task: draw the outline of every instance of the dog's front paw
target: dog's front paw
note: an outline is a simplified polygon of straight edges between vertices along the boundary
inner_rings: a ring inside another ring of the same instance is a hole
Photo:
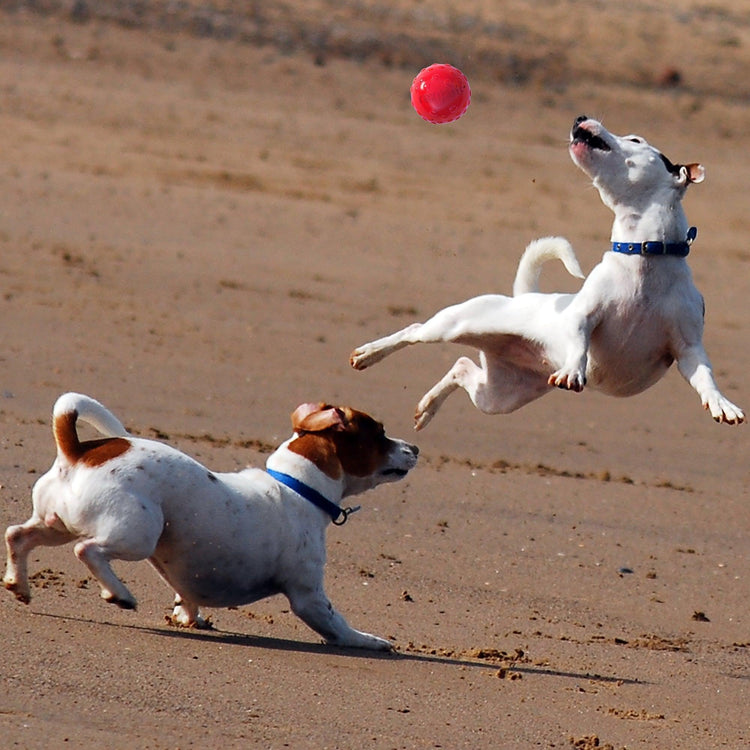
[[[390,641],[368,633],[360,632],[358,637],[355,642],[346,644],[346,645],[357,648],[361,648],[385,652],[390,652],[394,651],[394,646]]]
[[[385,639],[375,636],[371,636],[374,640],[373,645],[368,647],[378,651],[389,652],[395,652],[395,646],[389,641]]]
[[[565,390],[570,390],[576,392],[581,392],[584,388],[586,384],[585,372],[578,368],[571,369],[563,368],[550,375],[548,379],[548,384]]]
[[[326,638],[325,641],[328,645],[346,648],[356,648],[388,652],[394,651],[394,645],[388,640],[368,633],[355,630],[352,630],[348,633],[335,638]]]
[[[708,397],[703,403],[704,408],[710,412],[714,420],[719,423],[736,424],[742,424],[745,420],[744,411],[725,398],[719,393]]]

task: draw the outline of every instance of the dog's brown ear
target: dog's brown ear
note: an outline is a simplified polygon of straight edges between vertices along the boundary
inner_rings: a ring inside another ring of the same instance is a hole
[[[336,407],[321,403],[305,403],[297,407],[291,416],[294,432],[317,432],[332,428],[344,430],[346,426],[346,418],[344,412]]]
[[[681,166],[680,172],[686,184],[693,183],[699,183],[703,181],[705,177],[705,168],[700,163],[693,163]]]

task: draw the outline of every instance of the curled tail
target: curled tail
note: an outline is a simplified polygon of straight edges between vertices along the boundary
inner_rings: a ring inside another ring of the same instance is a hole
[[[561,237],[544,237],[531,242],[527,247],[520,260],[513,287],[513,296],[529,292],[539,292],[538,284],[542,266],[546,261],[555,259],[560,260],[571,275],[581,279],[585,278],[571,244],[565,239]]]
[[[128,432],[119,420],[105,407],[97,401],[87,396],[76,393],[66,393],[59,397],[53,409],[53,432],[59,457],[66,459],[68,463],[73,464],[83,458],[91,449],[91,444],[81,444],[77,433],[76,424],[79,419],[91,425],[106,438],[123,438],[128,436]]]

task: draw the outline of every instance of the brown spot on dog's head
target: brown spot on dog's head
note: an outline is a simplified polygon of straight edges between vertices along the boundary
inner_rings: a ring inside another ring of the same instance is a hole
[[[309,459],[330,477],[337,479],[344,473],[354,476],[364,477],[374,473],[383,463],[391,446],[391,442],[385,433],[383,425],[365,413],[348,407],[337,407],[323,403],[315,405],[303,403],[292,415],[292,422],[298,437],[289,444],[289,449]]]
[[[659,153],[659,156],[664,164],[665,168],[677,179],[683,184],[698,183],[702,182],[705,178],[705,168],[700,163],[680,164],[675,164],[663,154]]]

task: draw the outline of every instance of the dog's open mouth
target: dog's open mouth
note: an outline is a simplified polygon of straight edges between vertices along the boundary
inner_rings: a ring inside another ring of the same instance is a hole
[[[611,151],[610,146],[600,136],[593,133],[579,124],[577,123],[574,127],[572,133],[572,143],[582,143],[592,149],[597,149],[603,151]]]
[[[383,471],[382,475],[387,476],[396,475],[394,476],[402,477],[406,476],[408,472],[407,470],[398,468],[390,468]]]

